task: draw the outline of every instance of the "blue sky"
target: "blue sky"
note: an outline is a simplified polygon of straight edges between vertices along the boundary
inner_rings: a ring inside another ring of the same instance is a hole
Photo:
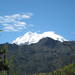
[[[40,33],[48,31],[53,31],[69,40],[75,40],[75,0],[0,0],[0,29],[3,29],[4,31],[5,32],[0,32],[0,43],[10,42],[10,43],[17,38],[17,37],[22,35],[29,31],[36,32]]]

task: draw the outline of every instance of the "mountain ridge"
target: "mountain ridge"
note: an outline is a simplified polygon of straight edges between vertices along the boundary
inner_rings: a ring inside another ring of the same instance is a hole
[[[48,32],[41,33],[41,34],[34,32],[28,32],[22,36],[21,36],[17,38],[16,37],[16,41],[15,39],[12,43],[14,43],[18,45],[23,44],[28,44],[29,45],[30,44],[39,42],[41,39],[48,37],[53,39],[56,40],[63,42],[63,41],[67,41],[65,38],[59,35],[52,31],[48,31]]]

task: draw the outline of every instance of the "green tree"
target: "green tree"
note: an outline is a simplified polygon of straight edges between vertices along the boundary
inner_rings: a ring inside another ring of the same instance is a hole
[[[8,74],[6,75],[9,75],[9,69],[8,64],[7,53],[7,49],[8,51],[7,45],[3,45],[5,46],[0,47],[0,57],[1,55],[0,60],[0,68],[1,66],[0,70],[3,71],[4,71]]]

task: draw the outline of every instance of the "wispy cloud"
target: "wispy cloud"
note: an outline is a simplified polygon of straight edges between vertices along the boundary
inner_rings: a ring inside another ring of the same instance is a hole
[[[1,25],[3,30],[6,31],[19,31],[27,27],[28,25],[25,21],[25,19],[30,19],[32,15],[32,13],[28,13],[24,14],[16,14],[3,16],[0,16],[0,25]]]

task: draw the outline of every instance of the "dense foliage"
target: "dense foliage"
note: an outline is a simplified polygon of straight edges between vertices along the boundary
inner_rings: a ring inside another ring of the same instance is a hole
[[[58,70],[51,72],[46,73],[42,73],[32,74],[35,75],[75,75],[75,64],[71,64],[66,66],[65,66],[62,68]]]
[[[9,69],[7,57],[7,46],[5,45],[3,46],[1,46],[0,49],[0,75],[8,75],[9,73]]]

